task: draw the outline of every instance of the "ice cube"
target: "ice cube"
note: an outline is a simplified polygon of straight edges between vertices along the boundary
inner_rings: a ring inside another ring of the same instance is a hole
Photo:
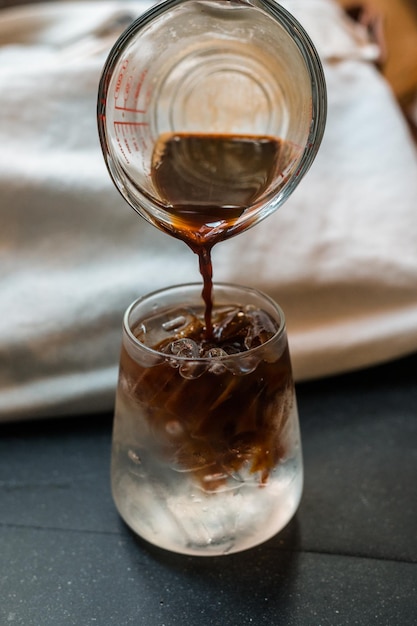
[[[199,360],[200,352],[199,344],[193,340],[188,338],[184,338],[175,340],[164,347],[164,352],[173,355],[173,357],[170,361],[171,365],[179,368],[179,372],[183,378],[190,379],[194,379],[199,377],[206,371],[207,367],[205,363]]]
[[[211,347],[204,355],[205,357],[212,358],[212,359],[219,358],[226,356],[228,356],[228,354],[223,348],[219,347]]]
[[[210,359],[213,359],[213,363],[210,364],[209,369],[210,372],[219,375],[224,373],[227,369],[224,363],[223,363],[215,359],[223,357],[227,357],[228,353],[223,349],[219,347],[212,347],[203,355]]]
[[[199,357],[199,347],[197,343],[193,340],[189,338],[183,338],[176,340],[172,341],[169,345],[169,349],[170,353],[176,356],[189,359],[195,359]],[[168,349],[165,349],[165,352],[168,352]]]
[[[204,323],[197,313],[188,308],[174,308],[172,309],[165,309],[154,314],[141,321],[134,333],[139,340],[148,347],[156,349],[161,343],[165,344],[171,340],[172,341],[186,337],[198,337],[202,335],[204,328]]]
[[[184,362],[179,365],[179,372],[183,378],[191,380],[198,378],[204,374],[207,369],[207,365],[206,362],[199,360],[201,361],[188,361]]]
[[[217,342],[221,343],[222,347],[228,354],[232,354],[252,349],[268,341],[276,332],[278,328],[273,319],[264,311],[249,305],[244,307],[238,307],[231,309],[220,317],[214,324],[214,337]]]
[[[247,310],[248,327],[247,325],[247,335],[245,339],[245,346],[248,350],[254,348],[263,344],[275,335],[278,329],[277,325],[270,315],[264,311],[259,309]]]
[[[216,341],[223,342],[229,342],[231,343],[237,340],[241,337],[246,337],[247,331],[248,319],[241,307],[235,307],[237,308],[230,309],[229,312],[221,316],[220,321],[215,321],[214,326],[214,337]]]
[[[187,319],[184,315],[178,315],[178,316],[174,318],[162,323],[162,326],[163,330],[170,333],[175,331],[180,330],[186,325]]]
[[[228,363],[228,369],[236,375],[246,375],[252,373],[257,367],[260,361],[259,356],[255,354],[247,355],[248,356],[243,355],[239,358],[234,360],[230,360],[230,363]]]

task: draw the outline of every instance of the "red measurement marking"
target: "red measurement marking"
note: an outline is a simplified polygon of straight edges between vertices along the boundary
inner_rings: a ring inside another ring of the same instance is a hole
[[[132,153],[132,149],[131,151],[130,145],[127,139],[125,137],[124,142],[127,150],[131,155]]]
[[[117,140],[118,146],[127,164],[130,164],[129,158],[127,156],[123,148],[121,141],[119,137],[117,137]]]
[[[116,125],[123,126],[148,126],[148,122],[137,122],[119,121],[114,121],[114,126],[118,126]]]
[[[144,70],[141,75],[137,84],[136,89],[134,96],[136,100],[138,99],[140,94],[143,83],[145,78],[147,74],[147,70]]]
[[[122,65],[122,67],[118,77],[115,89],[115,93],[114,97],[116,101],[120,94],[120,89],[124,75],[127,69],[129,61],[125,59]]]
[[[125,100],[125,102],[128,98],[131,87],[131,86],[133,79],[132,75],[129,75],[127,80],[124,92]]]
[[[146,110],[131,108],[123,106],[114,106],[115,110],[126,111],[126,112],[141,113],[143,114],[146,113]]]

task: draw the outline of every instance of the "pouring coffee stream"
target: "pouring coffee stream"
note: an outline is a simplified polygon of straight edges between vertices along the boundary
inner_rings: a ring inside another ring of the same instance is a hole
[[[272,137],[196,134],[166,134],[157,141],[152,162],[152,179],[166,210],[172,214],[171,228],[167,232],[185,242],[199,256],[199,266],[203,281],[202,297],[205,304],[205,317],[206,339],[210,340],[214,337],[211,316],[212,306],[212,270],[211,251],[213,246],[224,237],[241,215],[258,200],[273,182],[287,168],[294,151],[282,142]]]
[[[211,252],[214,245],[253,226],[276,210],[293,191],[314,160],[324,131],[326,108],[325,84],[320,62],[308,35],[287,11],[270,0],[237,1],[211,0],[169,0],[151,9],[132,24],[116,43],[107,60],[99,87],[98,112],[99,133],[104,156],[113,181],[128,203],[143,217],[164,232],[185,242],[198,257],[203,283],[206,339],[212,339],[212,271]]]

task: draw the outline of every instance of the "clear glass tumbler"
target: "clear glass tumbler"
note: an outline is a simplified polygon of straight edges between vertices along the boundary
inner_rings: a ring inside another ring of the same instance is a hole
[[[204,556],[225,554],[245,550],[267,540],[281,530],[294,515],[302,494],[303,470],[298,415],[283,311],[268,297],[255,289],[225,284],[214,284],[213,328],[222,339],[216,347],[202,346],[193,340],[205,323],[200,283],[170,287],[141,298],[129,307],[125,315],[113,434],[111,475],[113,497],[123,519],[140,536],[155,545],[179,553]],[[238,348],[242,340],[246,348]]]

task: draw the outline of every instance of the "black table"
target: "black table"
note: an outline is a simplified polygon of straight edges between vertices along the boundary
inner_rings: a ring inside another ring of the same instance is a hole
[[[0,425],[0,625],[60,626],[111,625],[181,626],[302,625],[310,626],[367,625],[406,626],[417,624],[417,354],[389,364],[346,375],[298,385],[298,397],[302,429],[306,475],[303,501],[295,518],[283,532],[265,544],[244,553],[222,557],[196,558],[177,555],[153,548],[134,536],[119,518],[111,499],[108,476],[111,433],[111,415]]]

